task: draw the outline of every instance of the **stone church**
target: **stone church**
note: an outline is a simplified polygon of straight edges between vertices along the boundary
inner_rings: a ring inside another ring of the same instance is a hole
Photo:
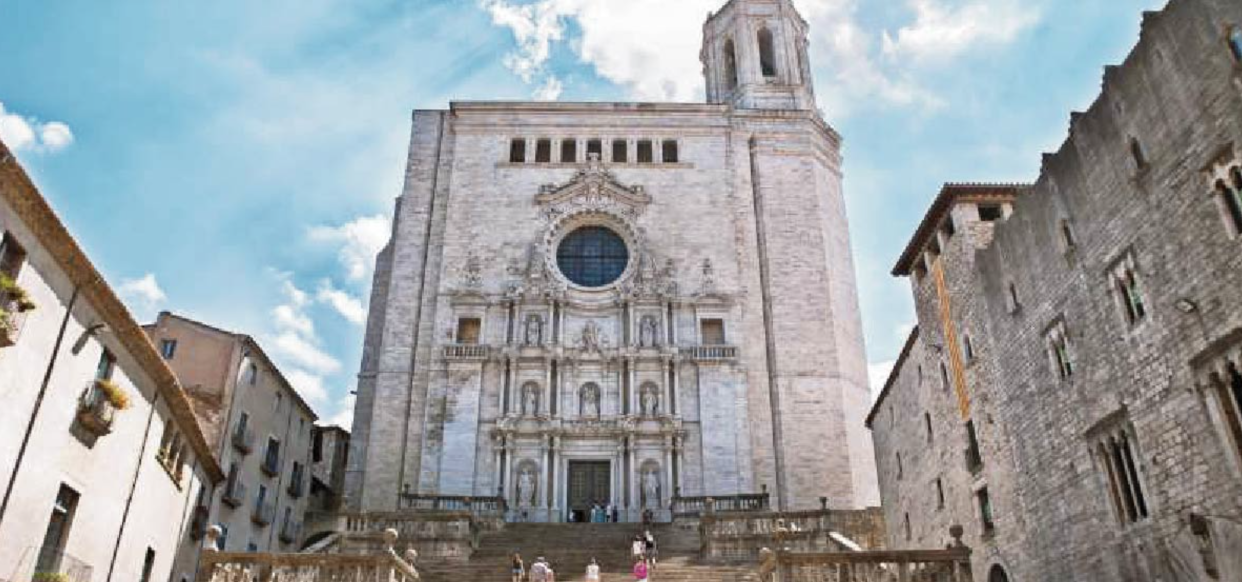
[[[406,499],[429,495],[505,497],[512,519],[556,522],[583,519],[593,504],[616,506],[622,520],[638,520],[646,510],[666,520],[673,498],[767,493],[778,508],[857,508],[879,504],[874,458],[864,423],[870,397],[840,168],[840,138],[816,110],[805,23],[789,0],[732,0],[705,21],[702,57],[707,103],[453,102],[448,110],[415,111],[404,190],[397,200],[392,241],[378,258],[357,398],[346,495],[352,509],[398,510]]]

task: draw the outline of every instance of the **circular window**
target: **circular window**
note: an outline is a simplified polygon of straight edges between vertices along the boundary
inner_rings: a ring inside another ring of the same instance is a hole
[[[601,287],[614,282],[623,274],[628,264],[629,256],[624,240],[610,229],[597,226],[590,226],[574,230],[561,241],[557,250],[557,265],[562,274],[573,283],[586,287]]]

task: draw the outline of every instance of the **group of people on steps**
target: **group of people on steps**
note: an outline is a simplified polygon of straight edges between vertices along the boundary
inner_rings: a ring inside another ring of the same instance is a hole
[[[632,574],[636,582],[648,582],[658,559],[658,549],[656,541],[649,529],[641,533],[635,535],[631,543],[631,554],[633,562]],[[527,568],[520,554],[515,552],[511,557],[511,582],[555,582],[556,576],[555,572],[545,557],[540,556]],[[590,582],[598,582],[600,578],[600,567],[596,559],[592,558],[586,569],[585,581]]]

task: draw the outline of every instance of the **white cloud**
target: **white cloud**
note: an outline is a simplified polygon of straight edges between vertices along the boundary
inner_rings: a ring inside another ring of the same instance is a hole
[[[910,57],[918,61],[942,61],[956,56],[976,46],[1009,43],[1021,32],[1038,22],[1040,13],[1028,3],[1021,3],[1013,0],[973,1],[957,6],[947,6],[940,0],[910,0],[910,5],[916,15],[915,22],[898,30],[895,36],[885,32],[883,36],[883,53],[889,57]]]
[[[42,153],[52,153],[62,150],[73,143],[74,137],[68,125],[60,121],[41,122],[32,117],[26,117],[6,110],[4,104],[0,101],[0,137],[12,151],[30,151]]]
[[[280,278],[285,301],[272,310],[273,324],[278,334],[272,339],[273,351],[287,359],[291,365],[288,370],[299,369],[322,376],[337,373],[341,368],[341,363],[335,358],[321,349],[312,320],[304,311],[310,304],[310,297],[290,280],[288,273],[277,273]]]
[[[868,376],[873,398],[878,397],[879,394],[892,371],[895,364],[895,360],[888,360],[884,361],[871,363],[868,366]]]
[[[362,300],[334,287],[330,281],[325,279],[320,284],[316,297],[319,302],[329,305],[343,317],[353,324],[360,325],[365,322],[367,313]]]
[[[631,97],[641,100],[696,101],[702,98],[702,66],[699,60],[704,17],[721,6],[721,0],[626,0],[541,0],[526,5],[510,0],[478,0],[491,15],[494,24],[510,29],[518,45],[505,64],[527,83],[541,83],[537,96],[560,82],[547,67],[557,43],[567,40],[581,62],[593,67],[598,75],[629,90]],[[891,34],[877,29],[867,30],[858,16],[857,0],[800,0],[797,4],[811,26],[811,58],[819,84],[820,103],[839,118],[874,103],[936,110],[945,103],[918,81],[919,68],[930,61],[943,62],[983,45],[995,46],[1013,40],[1019,32],[1037,21],[1036,11],[1013,0],[973,0],[956,7],[946,7],[941,0],[910,0],[914,21]],[[572,19],[580,36],[566,40],[566,23]],[[909,55],[908,59],[878,57]]]
[[[123,279],[116,288],[117,294],[128,303],[130,308],[140,319],[147,320],[153,319],[160,306],[167,300],[167,296],[160,286],[154,274],[150,273],[136,279]]]
[[[367,278],[374,266],[375,257],[387,243],[391,234],[391,224],[388,218],[382,215],[360,217],[350,222],[337,226],[315,226],[308,230],[308,237],[313,241],[339,244],[338,260],[345,268],[349,280],[361,281]]]
[[[337,402],[337,411],[328,417],[321,419],[320,424],[326,426],[336,425],[341,427],[348,431],[352,429],[352,424],[354,413],[356,398],[353,394],[347,394]]]
[[[564,89],[563,84],[557,77],[549,75],[546,79],[544,84],[534,91],[533,96],[535,100],[542,101],[554,101],[558,100]]]
[[[327,391],[324,387],[324,382],[322,377],[309,373],[299,369],[292,369],[284,372],[285,377],[299,394],[310,403],[317,404],[327,403],[328,395]]]

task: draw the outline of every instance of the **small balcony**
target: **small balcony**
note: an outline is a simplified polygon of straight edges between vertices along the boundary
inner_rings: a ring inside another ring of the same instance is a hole
[[[451,344],[444,346],[443,355],[446,360],[471,360],[478,361],[487,359],[489,351],[487,345],[473,344]]]
[[[36,582],[91,582],[93,567],[81,560],[63,552],[59,546],[49,546],[28,549],[28,554],[35,554],[33,573],[29,571],[29,580]]]
[[[273,521],[275,512],[275,507],[272,502],[265,500],[257,500],[251,514],[251,519],[253,523],[261,527],[269,525]]]
[[[304,493],[304,489],[303,480],[300,474],[295,474],[290,481],[287,490],[288,495],[292,498],[297,499],[301,497]]]
[[[281,541],[287,544],[293,544],[301,541],[302,523],[294,520],[286,519],[281,526],[279,533],[279,537]]]
[[[209,508],[204,505],[197,505],[193,511],[189,534],[192,540],[197,541],[201,540],[205,535],[208,526],[209,514]]]
[[[964,450],[964,454],[966,467],[970,473],[977,475],[982,469],[984,465],[979,450],[974,447],[966,447]]]
[[[246,496],[247,489],[245,484],[240,479],[236,479],[227,484],[222,499],[223,502],[233,508],[238,508],[243,504]]]
[[[738,347],[729,345],[700,345],[687,348],[690,358],[696,361],[705,362],[719,361],[720,362],[737,360],[738,354]]]
[[[35,309],[35,305],[30,299],[25,290],[20,287],[10,278],[6,275],[0,273],[0,348],[9,347],[16,343],[27,313]]]
[[[264,456],[263,461],[260,466],[261,471],[268,477],[276,477],[280,471],[279,453],[270,449]]]
[[[239,426],[232,431],[231,442],[234,448],[240,453],[244,455],[248,455],[253,451],[255,439],[254,431],[250,427],[244,426]]]
[[[104,436],[111,432],[114,419],[118,407],[116,394],[121,389],[108,380],[102,379],[91,381],[81,395],[79,401],[77,415],[77,422],[89,432],[97,436]]]

